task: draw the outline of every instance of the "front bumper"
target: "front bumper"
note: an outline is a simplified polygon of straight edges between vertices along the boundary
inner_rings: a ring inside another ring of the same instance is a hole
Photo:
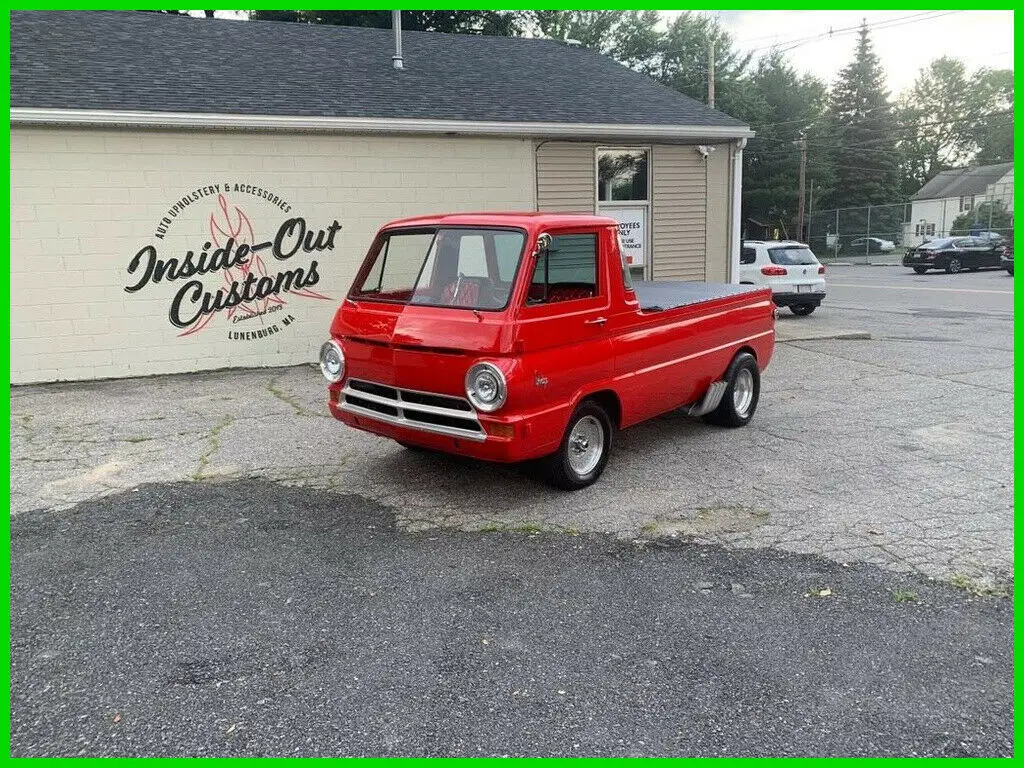
[[[555,408],[532,414],[487,414],[474,411],[467,416],[478,425],[479,430],[446,424],[433,424],[415,420],[419,414],[410,419],[403,405],[399,405],[396,413],[379,413],[364,407],[354,406],[346,400],[346,390],[340,383],[329,388],[328,407],[333,417],[352,427],[411,445],[493,462],[514,463],[544,456],[556,451],[569,416],[566,408]]]
[[[784,307],[788,307],[796,305],[808,305],[819,306],[826,296],[825,292],[809,292],[791,293],[773,293],[773,301],[777,306]]]

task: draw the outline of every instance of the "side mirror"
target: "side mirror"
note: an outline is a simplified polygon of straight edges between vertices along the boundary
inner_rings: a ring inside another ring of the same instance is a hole
[[[552,238],[550,234],[546,233],[541,233],[538,237],[535,251],[535,255],[543,251],[550,249],[552,242]]]

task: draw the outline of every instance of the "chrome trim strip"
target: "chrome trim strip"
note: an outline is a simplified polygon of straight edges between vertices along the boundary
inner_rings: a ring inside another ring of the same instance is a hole
[[[403,391],[418,394],[439,397],[445,397],[465,402],[464,398],[450,395],[412,390],[404,390],[397,386],[358,379],[354,381],[375,386],[385,387],[396,392],[398,398],[394,399],[352,388],[350,379],[339,394],[338,406],[341,410],[387,423],[412,429],[482,442],[488,437],[480,424],[475,410],[461,410],[445,408],[405,401],[402,397]],[[407,418],[405,414],[406,412],[428,414],[474,422],[480,430],[472,430],[456,427],[429,423]],[[394,416],[346,402],[346,396],[350,396],[398,410],[398,415]]]
[[[341,410],[372,419],[395,425],[426,432],[483,442],[487,439],[486,433],[473,431],[409,420],[401,416],[392,416],[368,409],[363,408],[344,402],[339,402],[338,406]]]

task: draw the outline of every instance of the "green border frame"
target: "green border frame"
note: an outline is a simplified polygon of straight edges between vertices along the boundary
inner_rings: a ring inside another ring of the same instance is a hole
[[[114,0],[110,2],[36,2],[6,5],[2,26],[3,39],[8,53],[3,62],[4,74],[2,87],[10,108],[10,10],[33,9],[72,10],[150,9],[163,6]],[[858,3],[842,0],[838,6],[824,9],[819,1],[791,2],[769,9],[771,10],[942,10],[947,9],[966,10],[963,5],[948,2],[880,2],[873,0]],[[7,661],[2,670],[4,689],[10,691],[10,515],[4,517],[3,533],[7,555],[3,571],[3,629],[7,644]],[[582,761],[612,761],[622,764],[649,764],[653,761],[663,763],[701,758],[540,758],[546,764],[564,764]],[[51,763],[56,761],[75,760],[77,765],[126,764],[150,758],[16,758],[13,762]],[[542,9],[635,9],[637,4],[613,0],[602,4],[571,2],[552,6],[541,4]],[[421,758],[456,765],[509,764],[510,760],[491,758]],[[719,758],[731,764],[770,760],[786,760],[789,765],[814,765],[822,758]],[[1014,322],[1014,391],[1020,391],[1024,378],[1019,366],[1021,336]],[[260,760],[276,763],[319,758],[230,758],[206,758],[235,765]],[[723,2],[716,8],[699,8],[691,10],[768,10],[749,1],[745,2]],[[4,722],[2,753],[10,756],[10,695],[3,706]],[[350,8],[356,9],[380,8],[380,4],[313,3],[306,7],[317,9]],[[6,356],[5,377],[10,388],[10,303],[4,347]],[[282,4],[257,0],[240,9],[230,8],[225,10],[278,9]],[[1014,10],[1013,3],[984,3],[969,10]],[[904,762],[913,758],[857,758],[857,764]],[[1014,700],[1017,704],[1017,684],[1024,676],[1020,669],[1016,639],[1014,644],[1015,682]],[[537,3],[512,2],[500,4],[502,9],[523,10],[539,8]],[[973,764],[1002,762],[995,759],[969,759],[945,758],[944,764],[969,762]],[[10,408],[6,417],[8,449],[3,458],[10,478]],[[433,9],[438,3],[414,2],[401,3],[404,9]],[[457,2],[442,3],[447,8],[468,9],[481,7],[479,3]],[[413,761],[417,758],[348,758],[392,764],[396,761]],[[1014,740],[1019,739],[1024,729],[1014,707]],[[1020,147],[1019,111],[1014,107],[1015,125],[1014,144]],[[164,764],[184,763],[195,758],[163,758]],[[1014,636],[1019,635],[1019,614],[1014,604]],[[10,166],[8,166],[5,194],[10,204]],[[1014,524],[1014,551],[1022,533]],[[1014,296],[1014,311],[1017,315],[1024,304]],[[9,297],[10,279],[10,257],[5,278]],[[856,758],[830,758],[832,762],[853,762]],[[668,10],[675,8],[649,4],[641,7]],[[10,143],[10,125],[8,121],[6,136],[9,157]],[[8,244],[10,218],[3,225]],[[511,762],[534,762],[538,759],[514,758]],[[1014,418],[1018,412],[1018,400],[1014,397]],[[1016,469],[1017,447],[1014,443],[1014,469]],[[1017,488],[1014,484],[1014,506],[1017,500]],[[10,490],[8,485],[6,492],[9,507]],[[1015,49],[1014,66],[1019,55]],[[1015,561],[1014,581],[1018,573]]]

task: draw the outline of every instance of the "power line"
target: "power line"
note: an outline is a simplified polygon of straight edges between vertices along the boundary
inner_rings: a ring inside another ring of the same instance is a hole
[[[785,43],[781,47],[777,44],[750,49],[751,54],[760,50],[770,50],[774,49],[781,53],[788,52],[798,47],[827,38],[843,36],[857,32],[863,27],[879,30],[911,23],[919,23],[962,12],[955,10],[938,12],[933,11],[917,13],[904,17],[898,17],[894,19],[881,21],[873,24],[867,24],[833,30],[827,32]]]

